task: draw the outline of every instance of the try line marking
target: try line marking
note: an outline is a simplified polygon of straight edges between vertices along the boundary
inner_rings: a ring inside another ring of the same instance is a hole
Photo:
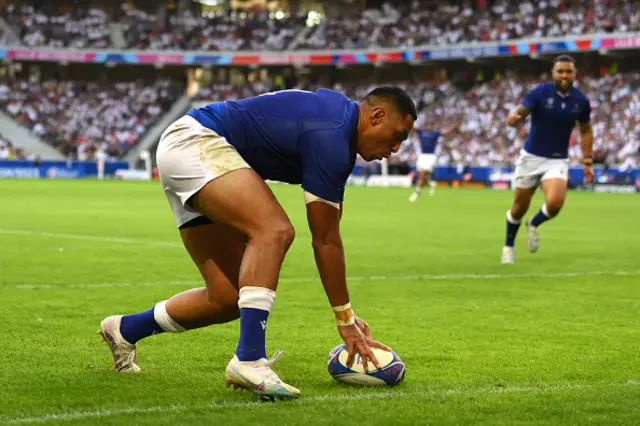
[[[453,395],[531,392],[546,392],[580,390],[607,387],[624,387],[640,385],[640,380],[630,380],[625,382],[596,384],[573,384],[530,386],[467,388],[439,389],[409,392],[396,391],[371,392],[347,394],[331,394],[303,397],[295,401],[277,403],[289,405],[293,408],[300,408],[313,403],[344,401],[353,401],[371,399],[395,399]],[[242,408],[259,406],[268,403],[253,401],[228,401],[203,404],[182,404],[146,407],[136,407],[107,409],[79,412],[62,412],[46,414],[40,416],[26,417],[0,418],[0,424],[42,423],[57,420],[71,420],[107,417],[130,414],[145,414],[200,410],[210,410],[224,408]]]
[[[347,281],[382,281],[386,280],[409,281],[461,280],[479,280],[529,278],[559,278],[605,276],[640,276],[640,270],[632,270],[628,271],[594,271],[572,272],[544,273],[486,274],[454,274],[432,275],[396,275],[384,276],[380,275],[368,276],[357,276],[347,277]],[[138,283],[130,282],[97,283],[75,284],[26,284],[6,285],[4,286],[20,289],[54,289],[77,288],[147,287],[168,286],[203,285],[203,280],[190,280],[186,281],[179,280],[175,281],[143,282]],[[290,283],[319,282],[319,277],[303,277],[299,278],[280,278],[279,283]]]

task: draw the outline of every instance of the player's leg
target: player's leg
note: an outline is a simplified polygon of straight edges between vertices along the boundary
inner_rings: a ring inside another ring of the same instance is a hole
[[[560,211],[566,198],[567,184],[566,180],[559,178],[550,178],[542,180],[542,186],[545,196],[545,202],[541,208],[533,218],[527,222],[528,236],[528,244],[530,252],[535,253],[539,248],[539,236],[538,227],[547,221],[555,217]]]
[[[105,318],[101,324],[100,333],[109,344],[113,354],[115,369],[120,372],[136,372],[140,371],[136,361],[136,345],[139,340],[152,335],[167,332],[180,332],[213,324],[224,323],[238,318],[238,280],[240,264],[244,253],[245,243],[243,236],[236,231],[226,226],[205,221],[202,216],[186,225],[180,231],[183,242],[204,279],[206,287],[188,290],[156,304],[151,309],[132,315],[116,315]]]
[[[248,237],[247,245],[240,267],[239,279],[240,337],[236,352],[226,369],[227,383],[246,388],[256,393],[269,397],[298,397],[299,391],[283,382],[278,377],[270,368],[275,360],[266,361],[265,335],[268,317],[274,302],[280,269],[286,253],[294,239],[294,229],[284,211],[264,181],[252,169],[238,169],[207,183],[191,200],[192,206],[199,212],[216,221],[227,223]]]
[[[504,264],[510,264],[515,262],[515,252],[514,248],[516,236],[522,222],[522,219],[528,210],[532,198],[540,182],[540,177],[535,164],[531,165],[531,159],[523,154],[517,161],[514,173],[514,184],[515,188],[514,195],[514,200],[511,208],[507,211],[506,218],[506,236],[502,254],[501,262]]]
[[[414,193],[412,194],[410,198],[410,202],[415,202],[420,196],[423,188],[427,181],[427,171],[423,169],[418,169],[418,176],[419,176]]]
[[[429,187],[429,195],[431,196],[435,195],[436,186],[437,186],[436,182],[432,180],[432,170],[428,170],[426,173],[425,178],[425,182],[428,183]]]
[[[529,251],[535,253],[539,248],[539,236],[538,227],[543,223],[556,216],[562,208],[566,196],[568,173],[568,160],[547,159],[542,162],[541,166],[542,176],[541,175],[542,186],[545,196],[545,203],[535,216],[531,220],[527,222]]]
[[[253,391],[271,397],[294,397],[300,394],[298,390],[282,382],[270,367],[275,360],[266,360],[265,337],[268,317],[274,302],[281,265],[294,237],[294,229],[284,211],[267,185],[247,164],[232,145],[212,130],[205,128],[193,118],[186,116],[179,120],[174,128],[167,129],[158,148],[157,157],[161,180],[168,198],[179,224],[185,224],[184,218],[190,214],[203,215],[217,223],[223,223],[231,226],[247,238],[247,244],[240,266],[238,281],[238,307],[240,311],[240,336],[236,353],[227,367],[227,381],[235,385],[249,388]]]
[[[237,352],[240,361],[252,361],[265,358],[264,331],[268,315],[274,302],[279,273],[284,257],[294,238],[294,229],[284,211],[265,182],[247,164],[232,145],[212,130],[205,128],[191,117],[185,116],[168,129],[161,139],[156,156],[163,186],[179,225],[186,223],[186,218],[203,215],[215,222],[231,226],[247,238],[247,244],[239,272],[239,304],[241,320],[240,341]]]
[[[531,199],[536,191],[536,187],[531,188],[515,188],[514,201],[511,209],[507,211],[506,218],[506,236],[501,259],[501,263],[506,264],[510,264],[515,262],[515,250],[514,248],[516,236],[522,222],[522,218],[527,211],[529,207]]]
[[[188,226],[180,230],[182,240],[192,259],[197,266],[205,282],[206,287],[188,290],[178,294],[169,299],[166,304],[166,312],[168,316],[187,330],[228,322],[237,319],[240,315],[238,306],[239,276],[240,267],[244,254],[246,243],[244,236],[232,228],[222,224],[211,224],[190,227]]]

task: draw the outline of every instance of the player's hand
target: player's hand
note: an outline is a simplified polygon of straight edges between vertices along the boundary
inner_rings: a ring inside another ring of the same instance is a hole
[[[514,127],[520,124],[523,119],[523,117],[519,114],[515,112],[510,112],[507,118],[507,125]]]
[[[591,166],[584,166],[583,170],[584,172],[584,180],[586,184],[591,184],[594,180],[594,174],[593,170]]]
[[[390,348],[383,344],[370,338],[370,329],[367,323],[356,316],[356,323],[350,326],[339,326],[338,330],[342,338],[347,345],[347,350],[349,354],[347,361],[347,366],[351,367],[354,362],[356,353],[360,355],[364,370],[368,372],[368,363],[371,362],[376,368],[381,369],[379,362],[371,350],[372,346],[390,352]]]

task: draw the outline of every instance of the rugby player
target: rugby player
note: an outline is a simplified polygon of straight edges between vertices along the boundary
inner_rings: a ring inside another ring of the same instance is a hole
[[[437,161],[436,149],[438,145],[439,139],[443,136],[447,136],[457,129],[460,123],[455,123],[443,130],[436,130],[429,123],[430,120],[427,120],[423,128],[416,128],[415,130],[419,140],[420,150],[416,163],[416,167],[419,177],[414,193],[410,197],[409,201],[413,202],[417,201],[421,194],[423,186],[428,183],[430,188],[429,195],[433,197],[437,184],[431,178],[432,173]]]
[[[131,315],[115,315],[104,318],[99,332],[110,346],[118,372],[139,372],[136,343],[145,337],[165,332],[179,332],[240,319],[239,343],[225,371],[227,385],[244,388],[269,399],[287,399],[299,397],[299,390],[281,380],[271,367],[279,357],[266,358],[265,336],[269,314],[274,304],[281,265],[294,238],[294,227],[266,183],[266,179],[302,185],[301,198],[305,200],[315,259],[324,289],[335,314],[339,334],[348,346],[350,365],[358,353],[365,368],[371,363],[380,368],[371,348],[390,349],[372,338],[367,323],[355,315],[350,303],[345,271],[345,261],[340,229],[345,186],[358,154],[368,161],[389,157],[409,135],[417,116],[414,102],[401,88],[380,87],[370,92],[360,104],[332,90],[321,89],[316,92],[293,90],[274,92],[242,100],[215,103],[190,111],[167,128],[161,137],[156,154],[161,183],[175,217],[183,243],[203,277],[205,287],[188,290],[156,304],[149,310]]]
[[[522,103],[507,116],[507,125],[514,127],[519,126],[527,116],[531,114],[531,127],[526,143],[517,160],[514,175],[515,192],[513,205],[507,213],[506,225],[506,241],[503,249],[501,261],[504,265],[514,263],[515,259],[514,247],[516,235],[536,189],[541,185],[545,199],[543,206],[526,224],[528,233],[528,250],[534,254],[539,248],[539,226],[558,215],[565,201],[568,176],[568,151],[570,138],[577,121],[579,130],[581,147],[583,155],[585,182],[590,184],[594,177],[592,166],[593,133],[590,119],[591,109],[589,100],[583,93],[573,86],[576,76],[576,69],[574,59],[566,54],[554,58],[552,70],[553,82],[542,83],[527,93]]]

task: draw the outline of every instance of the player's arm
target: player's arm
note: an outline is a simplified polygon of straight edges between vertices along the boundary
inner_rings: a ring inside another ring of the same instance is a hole
[[[454,123],[440,132],[441,135],[447,137],[445,136],[449,136],[452,133],[459,127],[461,123],[460,122],[456,122]]]
[[[594,139],[592,126],[590,122],[585,123],[579,123],[579,129],[581,140],[581,148],[585,164],[590,166],[592,162],[593,148]]]
[[[522,122],[530,113],[530,109],[525,106],[526,105],[521,104],[509,113],[507,120],[507,124],[511,127],[515,127],[519,126]]]
[[[316,262],[322,283],[330,303],[332,307],[344,306],[350,303],[346,279],[346,271],[344,251],[339,225],[341,218],[341,204],[325,201],[306,192],[305,197],[307,204],[307,217],[312,237],[312,245]],[[309,202],[310,199],[316,200]]]
[[[334,312],[340,335],[347,344],[349,354],[347,365],[352,365],[356,353],[360,354],[365,370],[370,360],[377,368],[381,368],[379,363],[369,347],[374,347],[389,350],[386,346],[371,339],[369,327],[367,323],[356,316],[351,306],[346,277],[346,269],[344,251],[339,225],[342,214],[341,204],[333,203],[314,196],[309,193],[304,194],[307,201],[307,217],[312,236],[312,243],[315,259],[324,289]]]
[[[347,345],[349,354],[347,365],[353,362],[355,353],[359,353],[366,367],[368,360],[380,366],[370,347],[390,349],[371,339],[367,324],[356,316],[351,306],[347,284],[344,249],[340,232],[340,223],[345,182],[351,171],[352,164],[345,159],[347,154],[339,151],[347,146],[344,142],[344,137],[340,132],[316,131],[306,137],[301,146],[303,165],[303,186],[307,208],[307,217],[312,237],[312,243],[315,259],[323,286],[335,315],[339,333]]]
[[[588,101],[586,105],[583,109],[578,120],[581,148],[583,156],[585,182],[590,183],[593,181],[594,177],[592,166],[593,159],[592,161],[594,139],[593,130],[590,119],[590,114],[591,110]]]
[[[507,125],[511,127],[517,127],[521,125],[524,120],[528,117],[530,113],[536,109],[543,94],[542,91],[541,86],[537,86],[526,94],[520,105],[510,112],[507,118]]]

